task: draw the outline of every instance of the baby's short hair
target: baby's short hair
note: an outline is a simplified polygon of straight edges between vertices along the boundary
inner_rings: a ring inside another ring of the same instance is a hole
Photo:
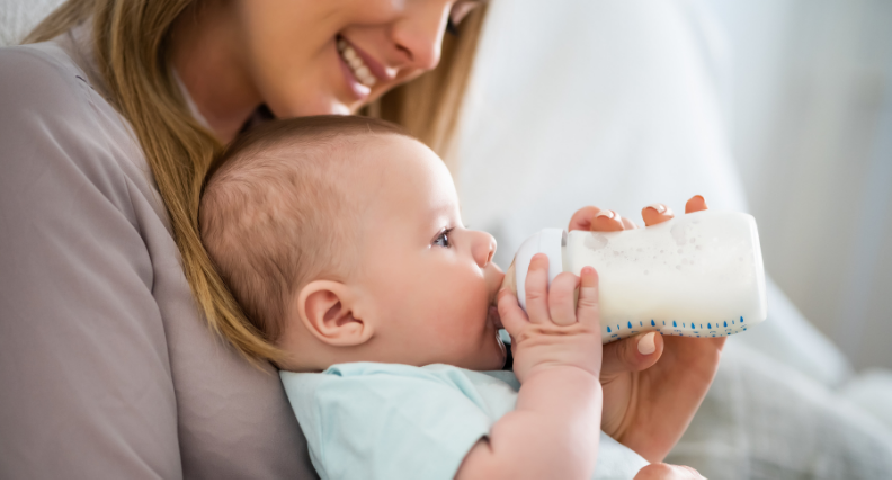
[[[228,149],[212,163],[202,188],[199,209],[199,223],[201,236],[212,261],[253,325],[271,342],[276,342],[283,330],[288,301],[296,290],[315,278],[343,279],[356,261],[354,257],[358,218],[338,180],[350,170],[351,162],[361,150],[360,138],[388,134],[410,136],[398,126],[378,119],[353,116],[319,116],[270,121],[254,128],[234,141]]]

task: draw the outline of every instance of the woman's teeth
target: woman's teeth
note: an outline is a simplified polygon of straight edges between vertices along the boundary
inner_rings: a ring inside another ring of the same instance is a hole
[[[337,48],[341,56],[345,61],[359,82],[368,87],[373,87],[376,82],[376,78],[371,72],[352,46],[340,37],[337,41]]]

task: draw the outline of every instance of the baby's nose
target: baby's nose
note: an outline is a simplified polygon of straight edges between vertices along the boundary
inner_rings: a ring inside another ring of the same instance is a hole
[[[485,232],[474,232],[476,238],[475,239],[473,250],[473,255],[476,263],[482,268],[491,263],[494,254],[497,248],[497,241],[489,234]]]

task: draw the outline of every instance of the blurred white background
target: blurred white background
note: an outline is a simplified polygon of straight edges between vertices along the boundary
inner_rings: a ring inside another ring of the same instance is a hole
[[[766,269],[808,319],[843,350],[857,368],[892,367],[892,229],[892,2],[885,0],[684,0],[668,2],[494,2],[489,32],[484,42],[460,151],[463,166],[459,180],[467,224],[493,231],[500,241],[499,263],[506,266],[521,239],[543,227],[565,227],[572,210],[585,203],[611,208],[640,222],[640,208],[654,202],[666,202],[678,211],[691,194],[704,194],[712,208],[750,211],[758,220]]]
[[[892,2],[884,0],[709,0],[727,37],[730,61],[726,110],[734,159],[739,167],[752,214],[759,220],[764,258],[768,272],[810,320],[841,347],[856,367],[892,366],[892,142]]]

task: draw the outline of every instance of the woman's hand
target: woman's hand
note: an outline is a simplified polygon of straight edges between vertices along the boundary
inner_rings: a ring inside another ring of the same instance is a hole
[[[705,478],[701,475],[692,467],[664,464],[651,464],[642,468],[635,476],[633,480],[705,480]]]
[[[604,345],[602,369],[600,377],[603,389],[604,407],[601,426],[605,432],[652,463],[660,463],[681,437],[702,401],[715,376],[725,338],[706,339],[668,336],[664,338],[657,332],[651,332]],[[602,210],[596,207],[584,207],[574,214],[570,222],[569,230],[604,231],[620,231],[638,228],[634,223],[609,210]],[[670,209],[661,204],[643,208],[642,215],[646,226],[664,222],[674,217]],[[695,196],[686,203],[686,214],[707,209],[702,196]]]

